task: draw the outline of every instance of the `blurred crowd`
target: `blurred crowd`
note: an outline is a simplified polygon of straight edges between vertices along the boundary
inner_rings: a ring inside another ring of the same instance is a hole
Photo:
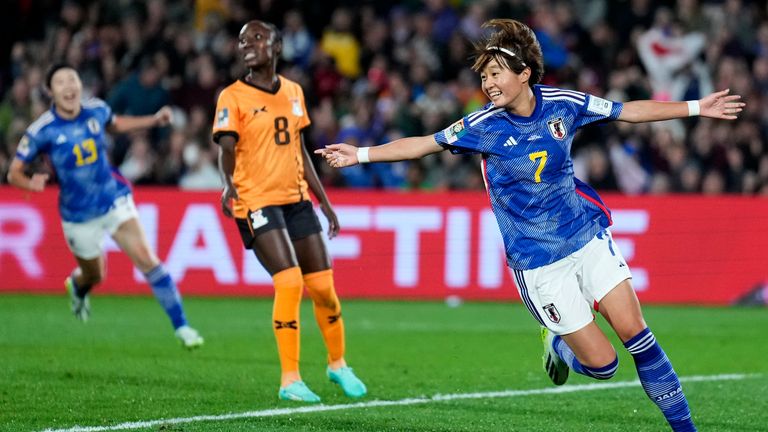
[[[410,0],[404,1],[198,0],[17,0],[0,23],[13,38],[4,40],[0,76],[0,183],[25,127],[50,106],[42,84],[46,68],[53,62],[66,61],[80,70],[85,95],[106,99],[116,114],[149,115],[168,103],[175,108],[175,122],[167,129],[110,138],[111,161],[135,184],[176,185],[188,189],[216,189],[221,186],[216,167],[217,147],[209,139],[217,92],[246,73],[235,51],[240,26],[252,18],[275,23],[283,32],[283,59],[278,72],[302,84],[313,124],[306,136],[310,150],[336,141],[370,147],[404,136],[434,133],[486,103],[476,74],[469,69],[472,44],[483,32],[480,26],[488,18],[505,17],[521,20],[534,29],[544,52],[546,72],[542,83],[583,91],[621,102],[635,99],[692,100],[725,88],[743,96],[748,106],[736,122],[714,121],[698,118],[637,125],[619,122],[583,129],[576,137],[572,150],[576,175],[599,190],[641,193],[768,194],[768,13],[765,2],[684,0],[674,1],[630,0]],[[338,187],[439,190],[484,189],[478,156],[456,156],[443,152],[418,161],[365,165],[334,171],[319,163],[315,164],[325,185]]]

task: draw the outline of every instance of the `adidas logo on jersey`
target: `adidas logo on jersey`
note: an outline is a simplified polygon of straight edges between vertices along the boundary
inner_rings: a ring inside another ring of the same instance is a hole
[[[504,144],[504,148],[505,147],[513,146],[518,144],[514,137],[510,136],[509,137]]]
[[[61,134],[59,134],[56,140],[56,144],[62,144],[66,142],[66,138],[65,135]]]

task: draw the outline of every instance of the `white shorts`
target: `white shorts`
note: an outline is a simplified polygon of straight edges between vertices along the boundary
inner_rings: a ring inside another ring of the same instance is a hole
[[[108,212],[103,215],[81,223],[62,221],[63,232],[69,248],[75,256],[84,259],[95,259],[103,254],[104,233],[113,235],[123,223],[133,218],[138,218],[138,213],[131,194],[117,198]]]
[[[532,270],[513,270],[517,288],[524,305],[539,323],[558,335],[570,334],[588,325],[594,318],[592,311],[604,296],[624,280],[631,278],[631,273],[609,230],[605,229],[599,233],[580,250],[556,262]]]

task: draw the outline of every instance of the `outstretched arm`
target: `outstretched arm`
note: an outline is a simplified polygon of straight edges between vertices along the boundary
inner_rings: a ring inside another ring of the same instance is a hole
[[[122,133],[155,127],[165,126],[171,123],[173,116],[171,108],[167,106],[164,106],[153,115],[139,116],[127,116],[115,115],[113,123],[109,126],[109,131],[113,133]]]
[[[709,95],[697,101],[683,102],[666,102],[647,100],[626,102],[617,120],[635,123],[667,120],[697,115],[704,117],[729,120],[735,120],[746,104],[740,101],[741,95],[729,95],[729,88]]]
[[[359,148],[344,143],[327,145],[324,149],[315,150],[316,154],[322,155],[330,165],[337,168],[349,166],[359,163],[372,162],[390,162],[414,159],[418,159],[427,155],[446,150],[437,143],[432,135],[425,136],[402,138],[380,146]]]

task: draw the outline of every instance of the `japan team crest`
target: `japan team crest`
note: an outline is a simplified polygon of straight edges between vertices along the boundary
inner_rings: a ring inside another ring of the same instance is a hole
[[[549,320],[553,322],[554,323],[559,323],[561,319],[559,312],[553,303],[549,303],[551,304],[544,305],[543,308],[546,313]]]
[[[89,118],[86,123],[89,130],[93,135],[96,135],[100,133],[100,125],[97,119],[93,118]]]
[[[557,118],[549,121],[547,123],[550,134],[557,140],[562,140],[566,137],[567,133],[562,117]]]

